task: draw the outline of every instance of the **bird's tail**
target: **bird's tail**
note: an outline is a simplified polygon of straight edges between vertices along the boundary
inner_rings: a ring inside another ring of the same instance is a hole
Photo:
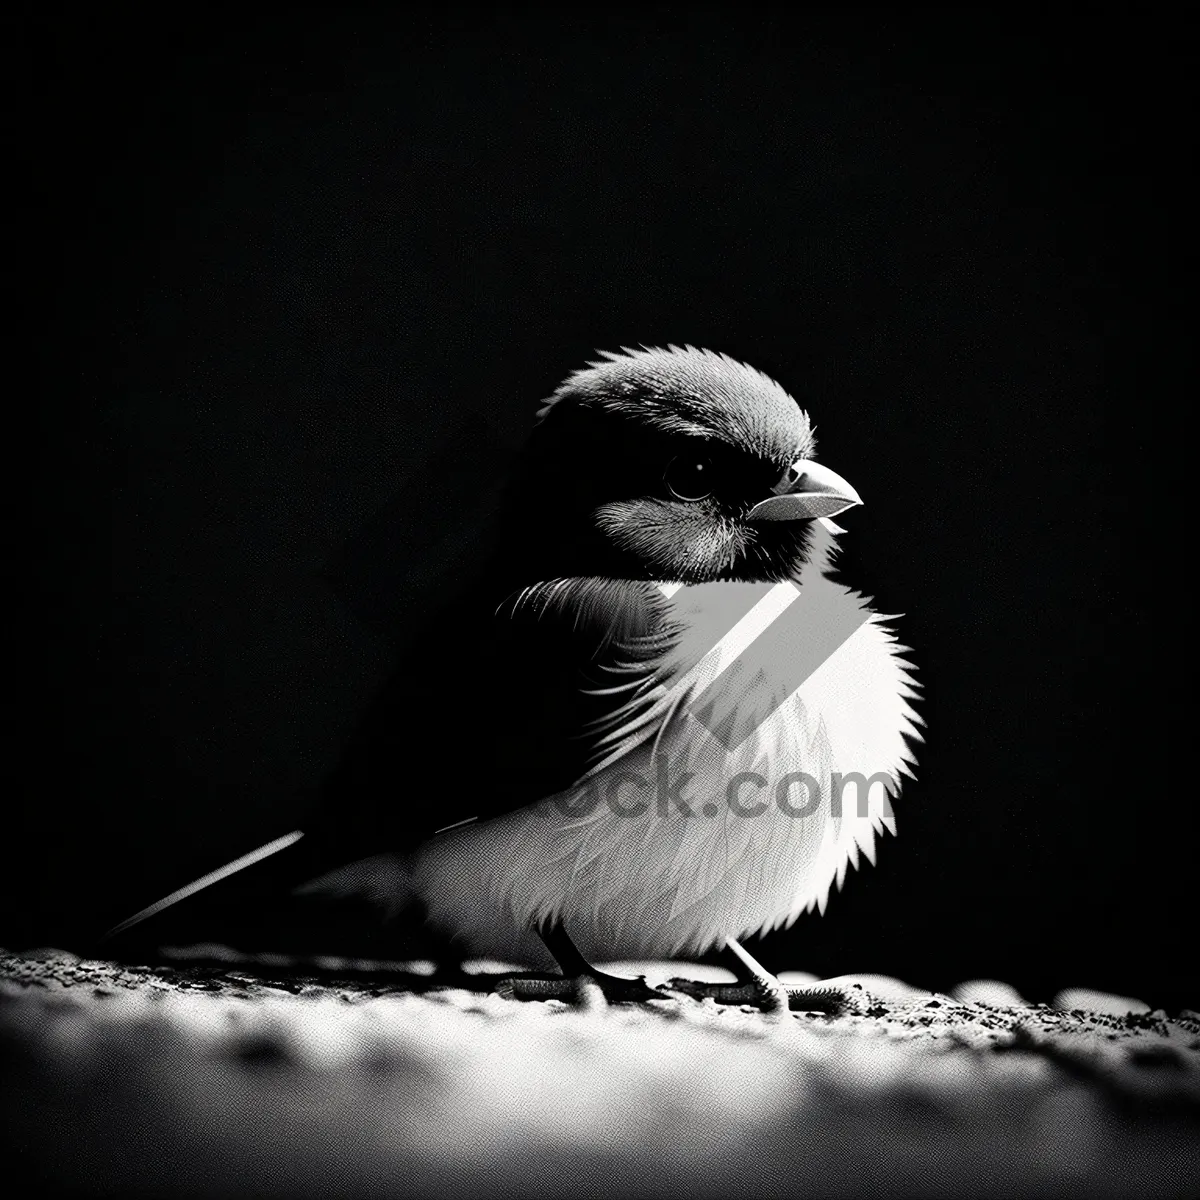
[[[304,837],[303,831],[297,830],[273,840],[172,892],[115,925],[104,934],[102,940],[107,941],[115,938],[223,881],[232,877],[292,847]]]
[[[320,838],[296,829],[270,841],[179,888],[116,924],[100,937],[100,945],[107,954],[137,942],[173,940],[221,941],[254,929],[265,911],[295,896],[364,902],[381,917],[393,917],[408,905],[413,896],[405,861],[399,855],[381,854],[346,862],[346,856],[334,856]],[[309,905],[305,922],[314,915]]]

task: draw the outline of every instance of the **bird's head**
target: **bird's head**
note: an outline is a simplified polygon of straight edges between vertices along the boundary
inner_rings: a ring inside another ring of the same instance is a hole
[[[775,581],[794,576],[806,561],[813,539],[813,523],[862,502],[852,487],[832,471],[812,461],[815,443],[809,418],[781,386],[753,368],[708,350],[672,347],[610,353],[565,379],[542,409],[509,501],[525,532],[524,552],[555,573],[702,583],[719,580]]]

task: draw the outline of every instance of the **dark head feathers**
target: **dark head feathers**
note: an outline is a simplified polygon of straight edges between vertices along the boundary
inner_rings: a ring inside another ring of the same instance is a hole
[[[621,353],[602,351],[602,358],[571,374],[538,411],[539,422],[547,419],[563,402],[617,412],[670,433],[716,438],[783,466],[813,454],[815,444],[808,416],[780,385],[759,371],[724,354],[688,346],[669,345],[666,349],[651,347],[623,348]]]

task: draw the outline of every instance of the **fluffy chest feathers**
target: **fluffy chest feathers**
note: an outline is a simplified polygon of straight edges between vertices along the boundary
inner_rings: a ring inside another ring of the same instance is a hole
[[[895,794],[912,758],[905,737],[917,737],[910,701],[914,686],[893,635],[861,598],[811,566],[794,583],[660,585],[672,639],[616,640],[602,670],[592,673],[592,692],[607,705],[588,730],[593,739],[590,767],[573,785],[511,813],[453,831],[425,844],[414,860],[416,882],[432,917],[492,953],[532,953],[526,930],[545,917],[558,916],[584,952],[606,958],[702,951],[725,940],[787,924],[814,906],[824,907],[830,888],[862,851],[873,859],[873,839],[884,826],[894,830],[887,793]],[[854,774],[874,786],[838,781]],[[659,653],[648,663],[646,645]]]

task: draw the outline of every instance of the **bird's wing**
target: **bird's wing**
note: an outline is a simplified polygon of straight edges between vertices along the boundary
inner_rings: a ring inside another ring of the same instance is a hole
[[[511,812],[570,786],[590,770],[652,734],[661,711],[663,671],[680,636],[662,589],[654,583],[593,577],[550,579],[510,591],[496,604],[496,592],[443,613],[419,638],[378,695],[328,783],[315,824],[337,855],[408,850],[442,829]]]
[[[550,580],[521,590],[501,610],[509,619],[509,635],[517,647],[537,645],[536,655],[550,654],[569,667],[559,683],[569,691],[569,712],[563,733],[567,747],[551,791],[570,784],[652,735],[660,718],[673,657],[682,633],[659,584],[591,577]]]

